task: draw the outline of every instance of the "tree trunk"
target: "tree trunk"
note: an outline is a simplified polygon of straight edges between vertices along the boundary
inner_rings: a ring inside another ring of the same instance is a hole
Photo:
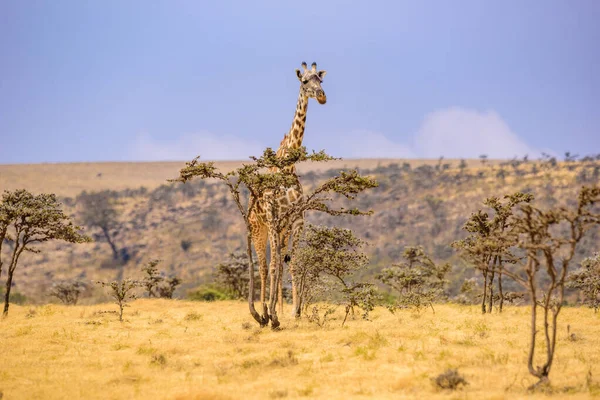
[[[113,253],[113,258],[116,260],[118,260],[119,256],[118,255],[118,251],[115,245],[111,239],[107,228],[106,227],[102,227],[102,231],[104,235],[106,240],[110,246]]]
[[[500,257],[498,260],[498,272],[499,270],[498,281],[499,301],[499,312],[501,313],[503,309],[503,305],[504,299],[503,295],[502,278],[502,260]]]
[[[16,235],[15,245],[12,256],[10,264],[9,264],[7,273],[8,273],[6,284],[5,303],[4,305],[3,316],[6,316],[8,312],[9,306],[10,292],[12,284],[13,276],[15,270],[18,263],[18,260],[21,254],[26,248],[27,242],[20,243],[19,240],[20,234],[18,231]]]
[[[5,292],[5,300],[4,305],[3,314],[5,317],[8,313],[9,305],[10,293],[12,282],[13,275],[11,271],[9,271],[6,283]]]
[[[486,309],[487,289],[488,284],[487,277],[487,271],[483,271],[484,280],[483,291],[481,307],[482,311],[482,315],[486,313]]]
[[[535,282],[534,272],[528,272],[528,287],[530,295],[531,307],[530,345],[529,349],[528,358],[528,369],[530,374],[542,380],[542,376],[539,371],[533,365],[535,352],[537,328],[536,329],[537,315],[537,300]],[[529,264],[528,268],[533,269],[534,267]],[[527,263],[532,265],[532,260]]]
[[[489,285],[488,302],[488,308],[487,312],[492,314],[493,306],[493,286],[495,274],[493,270],[490,275]]]

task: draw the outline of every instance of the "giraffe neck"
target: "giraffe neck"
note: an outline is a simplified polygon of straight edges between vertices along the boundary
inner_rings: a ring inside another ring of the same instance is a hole
[[[284,157],[287,153],[287,149],[296,149],[301,147],[303,139],[305,127],[307,109],[308,105],[308,97],[301,92],[299,94],[296,109],[291,127],[288,133],[284,137],[276,153],[278,157]],[[295,166],[286,167],[289,171],[295,172]]]

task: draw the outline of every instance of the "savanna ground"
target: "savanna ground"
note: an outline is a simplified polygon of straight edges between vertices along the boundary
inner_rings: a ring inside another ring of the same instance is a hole
[[[9,317],[0,321],[0,390],[6,399],[194,399],[345,398],[494,399],[588,398],[600,395],[600,315],[587,308],[565,308],[560,318],[557,353],[551,376],[553,393],[529,393],[526,388],[535,382],[526,370],[529,312],[528,307],[507,307],[502,314],[481,315],[479,306],[441,305],[421,312],[403,311],[393,315],[383,308],[376,308],[368,322],[356,317],[341,328],[342,310],[338,309],[330,322],[322,328],[304,318],[297,322],[284,314],[281,331],[259,328],[252,322],[244,302],[221,302],[205,303],[144,299],[135,301],[125,311],[123,324],[118,321],[113,303],[84,306],[45,305],[41,306],[11,306]],[[436,389],[430,380],[449,368],[457,368],[470,384],[455,392]],[[574,338],[567,335],[568,323]]]

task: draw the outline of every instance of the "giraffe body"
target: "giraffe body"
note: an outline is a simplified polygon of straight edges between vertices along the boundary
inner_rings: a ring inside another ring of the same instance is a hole
[[[267,259],[267,242],[272,250],[270,262],[271,282],[269,296],[271,300],[277,290],[280,312],[283,312],[282,283],[281,278],[277,288],[274,287],[276,269],[280,267],[279,274],[280,278],[283,272],[273,254],[275,247],[275,242],[271,221],[272,212],[271,208],[272,192],[266,192],[262,198],[257,199],[257,204],[248,217],[252,227],[252,239],[257,254],[261,283],[260,299],[265,307],[268,272]],[[306,115],[309,99],[314,98],[321,104],[326,104],[326,96],[321,87],[321,82],[327,71],[317,71],[315,62],[310,69],[302,62],[303,72],[296,70],[297,76],[301,83],[296,109],[291,127],[281,142],[277,152],[277,157],[284,157],[290,149],[298,149],[302,144],[305,129]],[[302,186],[296,176],[296,184],[283,192],[278,194],[275,200],[277,215],[282,215],[303,198]],[[304,223],[304,216],[300,215],[291,221],[291,232],[283,232],[279,240],[281,247],[286,253],[286,261],[290,259],[287,253],[290,235],[293,239],[292,246],[292,255],[298,244]],[[292,283],[293,312],[296,317],[300,315],[293,264],[293,258],[289,263]],[[296,173],[295,166],[291,165],[287,172]],[[272,168],[270,172],[278,172],[276,168]]]

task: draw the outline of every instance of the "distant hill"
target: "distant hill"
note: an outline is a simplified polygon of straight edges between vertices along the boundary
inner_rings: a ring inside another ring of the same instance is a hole
[[[25,188],[35,193],[50,192],[62,196],[75,196],[84,190],[88,191],[137,189],[141,187],[152,190],[161,185],[165,184],[167,180],[178,176],[178,171],[185,165],[185,161],[175,162],[109,162],[87,163],[53,163],[31,164],[0,164],[0,191]],[[420,165],[435,165],[439,160],[372,159],[345,159],[322,163],[299,163],[298,168],[299,173],[311,172],[321,172],[325,170],[351,168],[370,169],[395,163],[401,165],[406,162],[410,163],[414,168]],[[239,166],[246,161],[215,161],[216,166],[223,171],[229,171]],[[452,163],[458,165],[459,160],[449,160],[443,162]]]
[[[245,237],[241,217],[224,186],[218,183],[195,181],[185,184],[166,183],[166,179],[177,177],[183,162],[155,163],[91,163],[67,164],[0,165],[0,189],[26,188],[34,192],[53,192],[60,196],[67,211],[77,218],[76,196],[83,191],[111,190],[120,210],[120,227],[113,233],[123,261],[113,261],[110,249],[94,229],[88,229],[88,233],[100,238],[93,244],[73,245],[56,242],[44,244],[42,254],[25,254],[15,276],[16,290],[34,300],[49,300],[45,296],[53,281],[66,278],[101,279],[139,275],[140,266],[152,258],[163,259],[158,268],[182,277],[185,283],[178,294],[207,280],[215,265],[226,260],[228,253],[243,248]],[[450,288],[455,294],[464,280],[473,273],[448,245],[452,242],[465,236],[462,226],[471,213],[482,207],[482,200],[490,196],[500,196],[517,191],[532,193],[540,204],[548,206],[573,202],[581,184],[600,184],[600,160],[561,163],[551,162],[494,161],[483,164],[478,160],[467,161],[461,165],[458,160],[388,160],[344,160],[327,163],[299,165],[299,173],[306,191],[341,169],[358,168],[362,174],[374,176],[381,184],[378,188],[360,195],[354,204],[363,209],[374,209],[373,216],[335,218],[315,213],[309,214],[308,222],[349,227],[370,243],[368,251],[372,264],[364,277],[370,277],[382,268],[398,261],[406,245],[422,245],[436,261],[453,263]],[[588,256],[600,249],[600,237],[596,229],[585,240],[577,257]],[[242,162],[219,162],[217,166],[226,171],[237,166]]]

